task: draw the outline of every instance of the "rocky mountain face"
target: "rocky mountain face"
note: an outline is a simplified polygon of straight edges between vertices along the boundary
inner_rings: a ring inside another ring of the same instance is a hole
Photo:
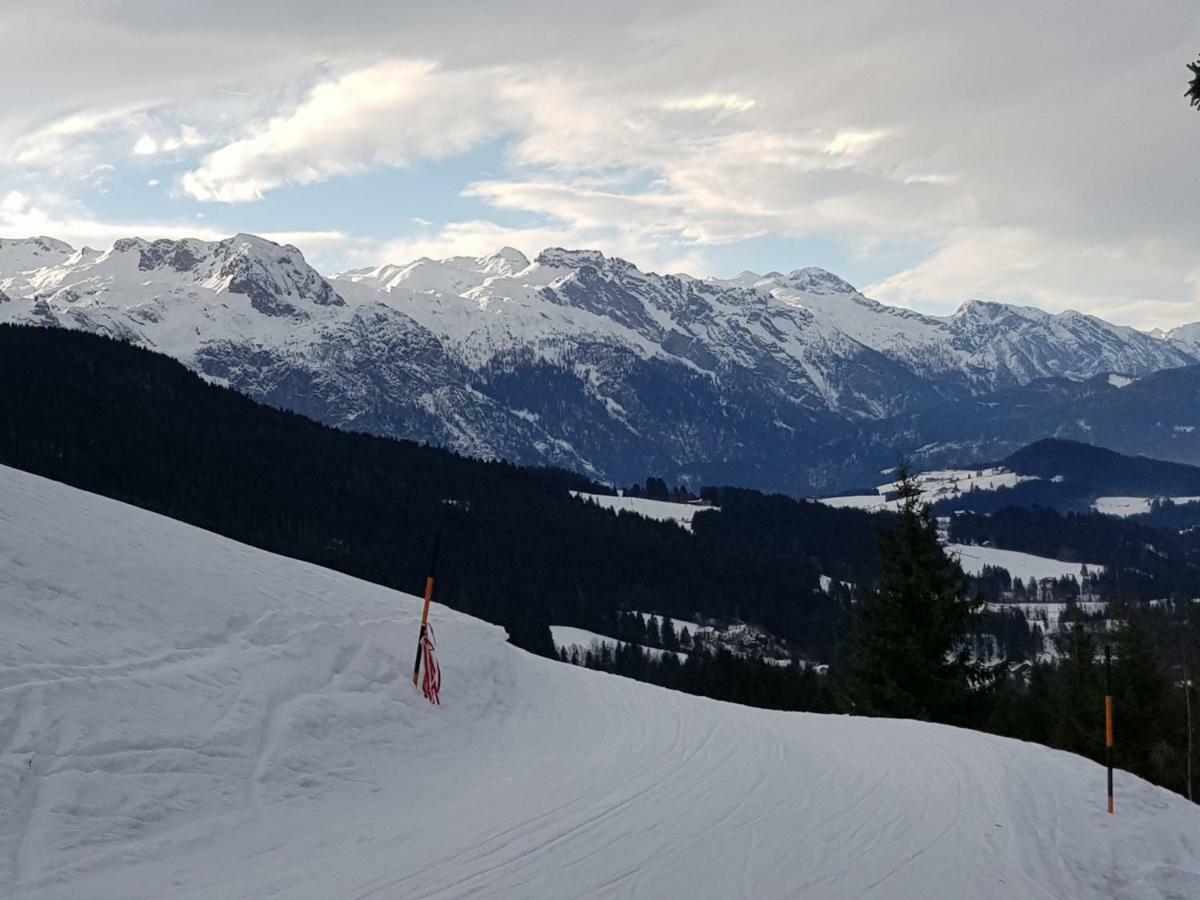
[[[564,466],[624,484],[652,473],[797,491],[834,485],[854,468],[847,459],[872,459],[931,429],[911,424],[940,410],[991,409],[982,398],[1052,377],[1074,385],[1111,371],[1137,376],[1200,361],[1200,345],[1186,336],[1154,336],[1073,312],[1052,315],[1035,309],[971,300],[950,317],[934,317],[877,303],[830,273],[814,268],[721,280],[644,273],[631,263],[592,251],[545,250],[532,261],[511,248],[483,258],[428,259],[351,271],[327,280],[309,266],[298,250],[246,234],[218,242],[121,240],[102,252],[43,238],[0,241],[0,319],[92,331],[130,340],[175,356],[202,373],[261,400],[337,426],[427,441],[474,455]]]

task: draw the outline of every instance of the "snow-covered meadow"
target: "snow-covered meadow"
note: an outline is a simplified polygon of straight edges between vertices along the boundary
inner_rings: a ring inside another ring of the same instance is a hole
[[[1037,579],[1071,577],[1079,579],[1085,565],[1089,573],[1098,574],[1104,572],[1104,566],[1091,563],[1067,562],[1017,551],[974,545],[952,543],[945,546],[946,553],[956,559],[966,574],[978,576],[985,566],[1004,568],[1014,577],[1019,577],[1025,580],[1032,578]]]
[[[1023,476],[1002,467],[935,470],[913,474],[913,481],[922,492],[922,499],[930,504],[976,490],[988,491],[1012,487],[1024,481],[1037,480],[1029,476]],[[900,504],[896,496],[899,485],[896,481],[892,481],[877,486],[875,493],[818,498],[818,502],[838,508],[854,508],[877,512],[899,510]]]
[[[1200,503],[1200,497],[1194,496],[1184,496],[1159,498],[1154,497],[1108,496],[1096,498],[1092,505],[1093,509],[1103,514],[1122,518],[1146,514],[1150,512],[1154,500],[1168,500],[1177,505]]]
[[[19,898],[505,898],[620,897],[1138,898],[1200,896],[1200,807],[1119,772],[1116,817],[1104,813],[1104,769],[1076,756],[994,736],[915,722],[769,712],[693,697],[531,656],[507,644],[502,629],[434,605],[443,674],[442,707],[429,706],[409,682],[420,600],[326,570],[269,554],[155,515],[6,468],[0,471],[0,896]]]
[[[697,514],[716,509],[716,507],[643,498],[594,494],[572,491],[573,496],[615,512],[625,511],[633,513],[649,519],[674,522],[689,532],[692,528],[692,521]]]
[[[565,649],[569,655],[575,649],[581,655],[590,650],[595,651],[606,646],[611,653],[620,647],[624,647],[627,643],[605,635],[572,626],[551,625],[550,628],[552,640],[556,649]],[[659,660],[673,651],[636,645],[645,653]],[[677,661],[684,662],[687,658],[687,653],[674,651]]]

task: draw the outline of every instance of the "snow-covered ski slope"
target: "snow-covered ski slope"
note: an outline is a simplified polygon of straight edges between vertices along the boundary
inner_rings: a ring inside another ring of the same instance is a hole
[[[1200,896],[1200,808],[1127,775],[1117,776],[1118,816],[1104,815],[1104,770],[1077,757],[995,737],[920,723],[767,712],[696,698],[531,656],[506,644],[502,630],[435,605],[433,616],[445,678],[440,709],[427,704],[409,682],[419,600],[243,545],[133,508],[11,470],[0,471],[0,896],[24,898],[437,898],[710,897],[1043,898]]]

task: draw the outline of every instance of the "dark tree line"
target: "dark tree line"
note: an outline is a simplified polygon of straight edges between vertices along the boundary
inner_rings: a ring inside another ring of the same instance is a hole
[[[1058,559],[1105,566],[1105,571],[1097,576],[1098,590],[1106,597],[1120,596],[1145,601],[1166,597],[1200,596],[1200,533],[1152,528],[1138,521],[1124,520],[1094,512],[1063,514],[1050,509],[1011,507],[987,515],[969,514],[952,517],[951,536],[955,541],[993,545]]]
[[[644,681],[684,692],[763,708],[833,713],[837,709],[829,679],[816,673],[813,669],[798,666],[774,667],[738,657],[726,650],[712,654],[701,651],[688,652],[682,660],[674,653],[657,654],[630,642],[614,647],[608,644],[570,653],[563,649],[559,655],[563,661]]]
[[[435,532],[443,533],[437,599],[506,627],[516,644],[549,655],[554,652],[547,625],[556,623],[595,629],[619,609],[642,609],[686,617],[697,614],[754,621],[815,659],[828,659],[845,615],[843,604],[816,589],[823,561],[776,544],[759,545],[749,533],[721,529],[690,535],[673,524],[611,513],[571,497],[568,490],[607,490],[571,473],[469,459],[429,446],[331,429],[203,381],[172,358],[78,331],[0,326],[0,462],[161,513],[268,550],[306,560],[409,592],[421,591]],[[839,517],[814,508],[825,531],[851,535],[873,527],[866,515],[848,511]]]

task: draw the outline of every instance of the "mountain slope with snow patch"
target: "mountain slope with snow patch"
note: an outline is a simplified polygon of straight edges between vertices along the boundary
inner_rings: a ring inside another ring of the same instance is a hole
[[[1200,807],[1120,773],[1116,817],[1104,814],[1104,769],[1073,755],[954,728],[911,722],[772,712],[705,700],[531,656],[506,644],[501,629],[435,605],[433,615],[444,675],[441,707],[429,706],[409,682],[420,600],[255,549],[158,516],[8,468],[0,473],[0,889],[16,898],[401,897],[606,897],[610,896],[980,898],[1189,896],[1200,892]]]

